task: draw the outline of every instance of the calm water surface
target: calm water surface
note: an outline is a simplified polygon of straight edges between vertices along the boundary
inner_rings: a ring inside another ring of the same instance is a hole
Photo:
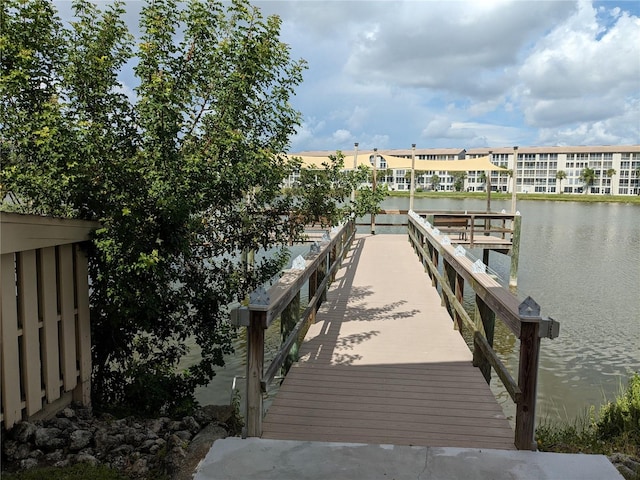
[[[522,229],[517,294],[521,299],[531,295],[542,307],[542,315],[552,317],[561,323],[560,336],[553,340],[542,340],[538,389],[538,419],[571,419],[585,411],[591,405],[599,405],[616,395],[631,373],[640,371],[640,205],[539,201],[519,201],[517,209],[522,213]],[[210,386],[199,391],[198,398],[203,403],[225,403],[229,401],[230,389],[234,375],[244,375],[245,346],[240,338],[235,356],[227,358],[227,366],[220,371]],[[484,210],[486,201],[471,199],[415,199],[415,210]],[[509,367],[514,371],[517,358],[517,341],[498,323],[495,342],[497,349]],[[509,257],[491,252],[490,267],[507,280],[509,273]],[[508,416],[512,417],[514,409],[506,390],[493,379],[492,388]],[[408,198],[388,198],[382,207],[407,209]],[[510,210],[510,202],[492,201],[492,211]],[[277,349],[277,335],[271,334],[272,351]],[[384,227],[377,227],[377,233],[386,233]],[[385,222],[391,219],[380,217],[378,221]],[[480,251],[472,252],[481,257]]]

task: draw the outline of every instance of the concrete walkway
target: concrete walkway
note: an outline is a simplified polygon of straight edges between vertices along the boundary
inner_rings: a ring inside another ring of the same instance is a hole
[[[539,452],[480,449],[399,446],[312,442],[230,437],[217,441],[197,469],[194,480],[294,480],[522,480],[624,480],[604,455],[563,454]]]

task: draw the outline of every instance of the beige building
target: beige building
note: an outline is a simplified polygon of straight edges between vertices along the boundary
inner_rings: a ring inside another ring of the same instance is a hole
[[[586,188],[590,194],[640,195],[640,145],[625,146],[578,146],[548,147],[517,147],[516,192],[521,193],[584,193]],[[415,149],[416,160],[442,160],[453,161],[481,157],[489,155],[493,164],[506,168],[504,172],[492,171],[488,180],[486,172],[476,171],[467,172],[463,186],[466,191],[485,191],[489,184],[492,191],[511,192],[513,185],[511,174],[514,170],[514,147],[487,147],[467,149]],[[453,191],[456,179],[452,172],[440,170],[418,170],[415,176],[415,189]],[[388,185],[390,189],[398,191],[410,190],[409,170],[394,169],[378,180]],[[414,153],[413,149],[378,150],[380,158],[378,168],[384,168],[384,154],[408,158]],[[318,156],[327,156],[334,151],[299,152],[293,155]],[[590,169],[593,174],[587,183],[583,176],[584,169]],[[355,151],[342,151],[346,156],[353,155]]]

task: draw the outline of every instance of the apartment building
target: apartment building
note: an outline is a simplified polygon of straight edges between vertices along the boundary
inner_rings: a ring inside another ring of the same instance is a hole
[[[640,145],[633,146],[574,146],[552,147],[522,147],[517,149],[516,190],[519,193],[586,193],[597,194],[640,195]],[[505,148],[493,148],[469,149],[466,153],[467,159],[490,154],[493,163],[514,171],[514,147]],[[512,191],[512,183],[510,176],[497,172],[492,172],[490,185],[493,191]],[[485,185],[479,181],[482,172],[469,172],[467,180],[467,189],[482,190]],[[593,173],[585,179],[584,174],[587,168]]]
[[[640,145],[625,146],[574,146],[552,147],[517,147],[517,165],[515,169],[516,189],[517,193],[581,193],[625,195],[640,195]],[[384,157],[388,155],[410,159],[415,152],[416,165],[415,184],[417,190],[453,191],[457,181],[463,180],[463,189],[471,192],[486,191],[488,184],[493,192],[511,192],[513,187],[514,157],[514,147],[487,147],[467,149],[409,149],[387,150],[377,152],[377,167],[382,175],[378,175],[378,182],[387,184],[391,190],[410,191],[410,169],[388,169]],[[490,172],[468,171],[462,180],[456,173],[442,170],[426,170],[419,160],[440,160],[453,161],[488,156],[494,164],[505,168],[504,172],[496,171]],[[335,152],[321,151],[315,152],[304,152],[294,155],[315,156],[326,156]],[[346,156],[353,155],[355,151],[342,151]]]

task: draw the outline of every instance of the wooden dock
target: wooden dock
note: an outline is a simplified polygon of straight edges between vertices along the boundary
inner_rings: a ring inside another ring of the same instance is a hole
[[[262,438],[277,439],[406,445],[514,449],[514,432],[479,370],[472,366],[472,355],[451,319],[404,235],[368,235],[357,237],[329,290],[326,302],[321,306],[300,350],[301,360],[291,368],[264,419]]]

